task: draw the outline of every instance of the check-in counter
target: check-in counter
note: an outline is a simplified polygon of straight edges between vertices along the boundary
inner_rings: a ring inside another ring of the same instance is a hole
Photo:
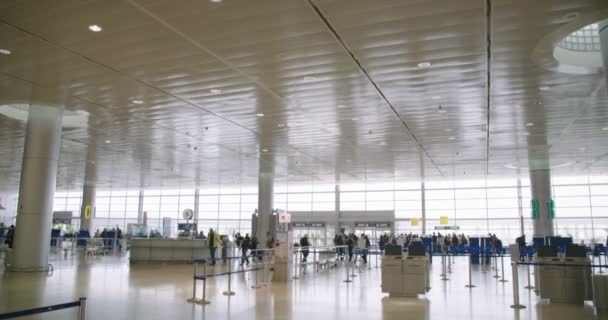
[[[139,239],[130,239],[130,262],[150,262],[161,261],[165,262],[169,261],[180,262],[189,262],[195,259],[209,258],[209,250],[207,244],[207,240],[195,239],[174,239],[152,238],[143,238]]]
[[[430,288],[430,273],[429,256],[411,256],[405,254],[398,256],[385,255],[382,259],[382,292],[388,293],[392,297],[414,297],[420,294],[425,294]]]
[[[539,289],[539,294],[542,299],[548,299],[552,303],[584,303],[585,300],[592,300],[591,268],[581,267],[581,265],[590,265],[590,260],[586,258],[554,257],[535,257],[533,262],[543,264],[535,267],[536,284]],[[568,264],[576,266],[569,267]]]

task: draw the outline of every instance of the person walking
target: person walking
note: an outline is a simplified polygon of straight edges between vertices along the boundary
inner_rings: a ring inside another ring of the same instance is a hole
[[[13,225],[12,224],[9,228],[5,237],[5,244],[7,244],[9,248],[13,249],[13,245],[15,230],[15,226]]]
[[[307,258],[309,254],[309,251],[310,243],[308,239],[308,235],[306,233],[300,240],[300,244],[302,255],[302,261],[300,262],[307,262]]]
[[[244,266],[242,265],[245,264],[249,267],[249,261],[247,253],[249,249],[251,240],[248,233],[247,233],[243,239],[242,238],[241,247],[241,261],[240,266]]]
[[[354,234],[349,234],[348,238],[347,238],[346,242],[348,253],[349,258],[347,259],[350,261],[352,261],[353,254],[353,250],[355,245],[355,241],[353,235]]]
[[[219,237],[213,229],[214,228],[211,228],[208,233],[208,246],[210,251],[210,255],[211,265],[215,265],[216,264],[215,257],[216,250],[220,243],[220,241]]]
[[[221,237],[222,247],[221,251],[222,259],[223,264],[226,264],[228,259],[228,255],[229,239],[227,235],[225,235]]]

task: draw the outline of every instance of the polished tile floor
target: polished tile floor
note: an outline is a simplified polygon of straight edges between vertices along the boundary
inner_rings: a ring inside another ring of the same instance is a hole
[[[439,259],[432,267],[431,292],[418,298],[389,298],[380,291],[380,269],[374,267],[374,258],[371,269],[364,267],[351,284],[343,283],[345,272],[343,266],[335,270],[315,273],[309,268],[301,279],[287,283],[274,282],[268,287],[251,289],[254,279],[253,275],[242,274],[234,275],[232,285],[236,295],[228,298],[221,293],[227,289],[227,277],[210,280],[208,284],[208,298],[212,303],[205,307],[185,303],[192,293],[192,266],[183,264],[129,265],[127,257],[107,257],[87,258],[52,256],[55,271],[49,274],[11,273],[0,269],[0,313],[27,308],[76,300],[80,296],[88,297],[88,319],[160,319],[164,320],[173,319],[301,319],[310,320],[333,319],[365,320],[384,319],[493,319],[532,319],[563,320],[608,319],[608,316],[595,315],[592,305],[565,305],[541,303],[533,292],[525,289],[525,269],[521,269],[521,302],[528,307],[518,311],[508,308],[512,301],[512,286],[509,267],[506,276],[509,282],[502,283],[493,277],[494,272],[478,266],[473,268],[473,282],[477,287],[471,289],[465,288],[468,278],[466,257],[456,258],[449,281],[441,281]],[[19,319],[76,319],[76,310],[64,310],[39,316]],[[227,267],[219,265],[216,270],[223,270]]]

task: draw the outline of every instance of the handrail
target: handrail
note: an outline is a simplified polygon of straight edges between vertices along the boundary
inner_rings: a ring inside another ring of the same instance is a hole
[[[26,316],[55,311],[76,307],[79,307],[79,315],[78,319],[82,320],[86,319],[86,297],[82,297],[77,301],[60,304],[30,309],[23,310],[0,314],[0,319],[8,319]]]

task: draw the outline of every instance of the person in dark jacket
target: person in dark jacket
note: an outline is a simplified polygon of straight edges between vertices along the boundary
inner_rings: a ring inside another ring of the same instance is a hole
[[[9,248],[13,249],[13,245],[15,230],[15,226],[13,225],[11,225],[8,230],[5,237],[5,244],[7,244]]]
[[[363,262],[366,263],[367,263],[368,252],[369,252],[371,245],[371,243],[368,236],[366,235],[361,235],[364,237],[365,241],[365,248],[363,251]]]
[[[249,265],[249,261],[247,253],[251,244],[251,240],[249,236],[249,234],[246,234],[241,243],[241,252],[242,256],[240,266],[243,266],[243,264]]]
[[[349,234],[349,235],[346,241],[347,249],[348,251],[349,261],[352,261],[353,254],[353,250],[355,245],[355,241],[353,235],[354,234]]]
[[[309,254],[309,251],[310,243],[308,239],[308,235],[306,233],[300,240],[300,244],[302,255],[303,256],[301,262],[307,262],[307,258]]]

